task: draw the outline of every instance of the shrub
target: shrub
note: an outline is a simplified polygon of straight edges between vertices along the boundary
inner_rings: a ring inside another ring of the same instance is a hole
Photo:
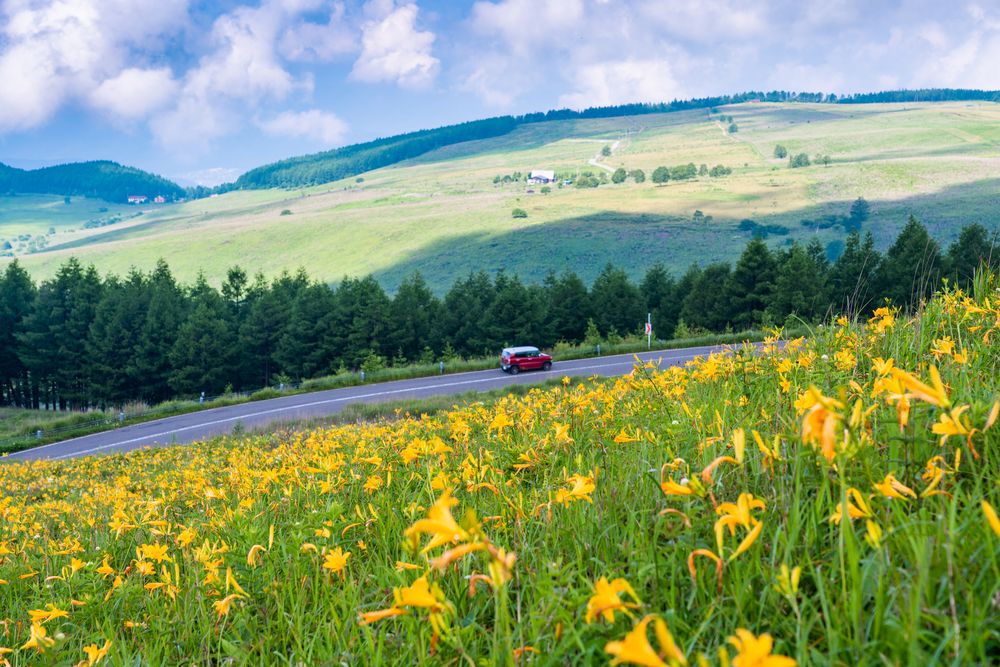
[[[519,208],[514,208],[511,213],[511,217],[516,219],[521,218],[527,218],[528,216],[527,212],[523,209]]]

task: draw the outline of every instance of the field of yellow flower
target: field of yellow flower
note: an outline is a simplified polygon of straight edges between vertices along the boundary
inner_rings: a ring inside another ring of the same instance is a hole
[[[1000,289],[984,278],[972,295],[945,290],[912,319],[882,308],[870,322],[837,321],[806,340],[739,349],[675,368],[638,367],[629,378],[564,386],[414,420],[324,429],[298,435],[224,439],[188,446],[58,462],[0,464],[0,664],[500,665],[591,664],[782,666],[797,664],[1000,664],[1000,425]]]

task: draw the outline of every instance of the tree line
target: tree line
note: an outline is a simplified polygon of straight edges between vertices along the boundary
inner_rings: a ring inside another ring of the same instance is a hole
[[[85,162],[65,164],[31,170],[24,170],[0,164],[0,194],[16,194],[27,193],[93,197],[108,201],[125,203],[130,195],[143,195],[149,197],[162,196],[168,200],[180,199],[186,195],[185,190],[175,183],[159,176],[131,167],[108,161]]]
[[[875,247],[872,235],[849,234],[841,257],[831,263],[819,242],[773,250],[759,237],[749,241],[737,262],[693,266],[676,278],[661,265],[652,266],[637,284],[620,268],[608,264],[589,286],[572,271],[549,275],[541,284],[524,284],[516,275],[473,273],[456,281],[440,299],[417,273],[405,279],[392,296],[372,277],[346,278],[334,287],[312,280],[304,270],[267,280],[234,266],[218,290],[201,277],[189,285],[178,284],[164,260],[148,273],[134,270],[124,277],[101,277],[95,269],[70,258],[51,279],[37,284],[15,260],[0,276],[0,404],[28,407],[84,408],[114,406],[137,400],[153,403],[177,396],[220,393],[226,388],[249,389],[351,369],[492,354],[511,344],[549,345],[639,333],[649,312],[658,338],[784,323],[793,317],[814,323],[834,312],[864,313],[888,300],[908,308],[931,293],[943,276],[967,284],[982,261],[996,264],[995,241],[980,224],[968,225],[945,252],[912,217],[884,256]]]
[[[237,189],[251,189],[273,187],[297,187],[320,184],[352,176],[418,156],[435,149],[463,142],[501,136],[527,124],[560,120],[591,119],[654,114],[699,109],[714,110],[718,107],[749,102],[859,103],[964,100],[1000,100],[1000,91],[953,89],[926,89],[910,91],[895,91],[839,97],[833,94],[786,91],[750,91],[734,94],[657,103],[637,103],[588,108],[583,110],[561,109],[514,116],[501,116],[387,137],[314,154],[291,158],[256,168],[240,176],[235,183],[189,191],[189,196],[205,196]],[[735,133],[738,129],[732,117],[728,115],[729,131]]]

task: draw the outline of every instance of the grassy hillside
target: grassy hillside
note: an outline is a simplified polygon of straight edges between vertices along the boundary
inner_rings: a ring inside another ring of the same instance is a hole
[[[392,288],[406,274],[418,269],[439,289],[470,269],[510,270],[536,281],[550,269],[573,268],[589,279],[609,260],[637,275],[658,260],[679,272],[690,263],[734,258],[751,233],[737,229],[742,219],[786,227],[788,235],[770,237],[774,245],[817,237],[825,244],[844,237],[843,229],[801,225],[801,221],[846,214],[852,200],[863,195],[872,205],[871,219],[864,225],[883,247],[913,212],[943,241],[950,241],[963,223],[980,222],[992,229],[1000,223],[1000,104],[985,102],[950,103],[845,105],[750,103],[721,108],[719,115],[703,110],[601,119],[552,121],[524,125],[503,136],[445,147],[401,164],[321,186],[291,190],[242,191],[168,207],[114,227],[56,234],[47,252],[25,256],[24,263],[37,276],[49,275],[72,253],[107,270],[122,272],[132,265],[148,267],[164,256],[182,278],[191,279],[200,269],[217,281],[233,263],[271,275],[301,266],[325,281],[372,272]],[[493,185],[494,176],[539,169],[598,172],[619,167],[645,169],[647,181],[588,189],[556,188],[549,194],[527,194],[525,184]],[[730,166],[732,175],[655,186],[647,178],[656,166],[688,163]],[[829,155],[832,163],[793,170],[771,156],[778,142],[794,153]],[[616,148],[599,166],[590,165],[605,144]],[[732,115],[740,131],[730,134],[719,117]],[[511,219],[514,207],[525,209],[528,218]],[[699,210],[712,221],[699,223],[692,217]]]
[[[682,368],[641,367],[630,377],[560,386],[422,418],[242,437],[77,460],[0,464],[0,605],[6,630],[0,637],[0,658],[14,665],[68,664],[102,655],[108,664],[616,665],[864,665],[997,664],[1000,641],[1000,519],[1000,439],[996,340],[1000,290],[982,280],[973,299],[955,291],[935,299],[913,320],[885,310],[865,326],[845,320],[783,347],[710,356]]]
[[[23,194],[27,193],[93,197],[113,202],[126,203],[130,195],[147,196],[150,200],[159,195],[171,200],[184,197],[184,190],[175,183],[154,174],[109,161],[89,161],[85,162],[63,164],[31,170],[24,170],[0,164],[0,193]]]

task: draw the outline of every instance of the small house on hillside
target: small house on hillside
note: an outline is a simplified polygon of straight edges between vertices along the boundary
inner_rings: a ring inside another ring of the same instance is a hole
[[[154,198],[154,203],[159,204],[165,204],[166,200],[164,196],[160,195]]]
[[[553,183],[555,180],[555,174],[553,170],[531,170],[529,174],[527,182],[530,184],[542,184]]]
[[[145,203],[149,199],[145,196],[139,195],[131,195],[127,197],[128,203],[133,205]]]

